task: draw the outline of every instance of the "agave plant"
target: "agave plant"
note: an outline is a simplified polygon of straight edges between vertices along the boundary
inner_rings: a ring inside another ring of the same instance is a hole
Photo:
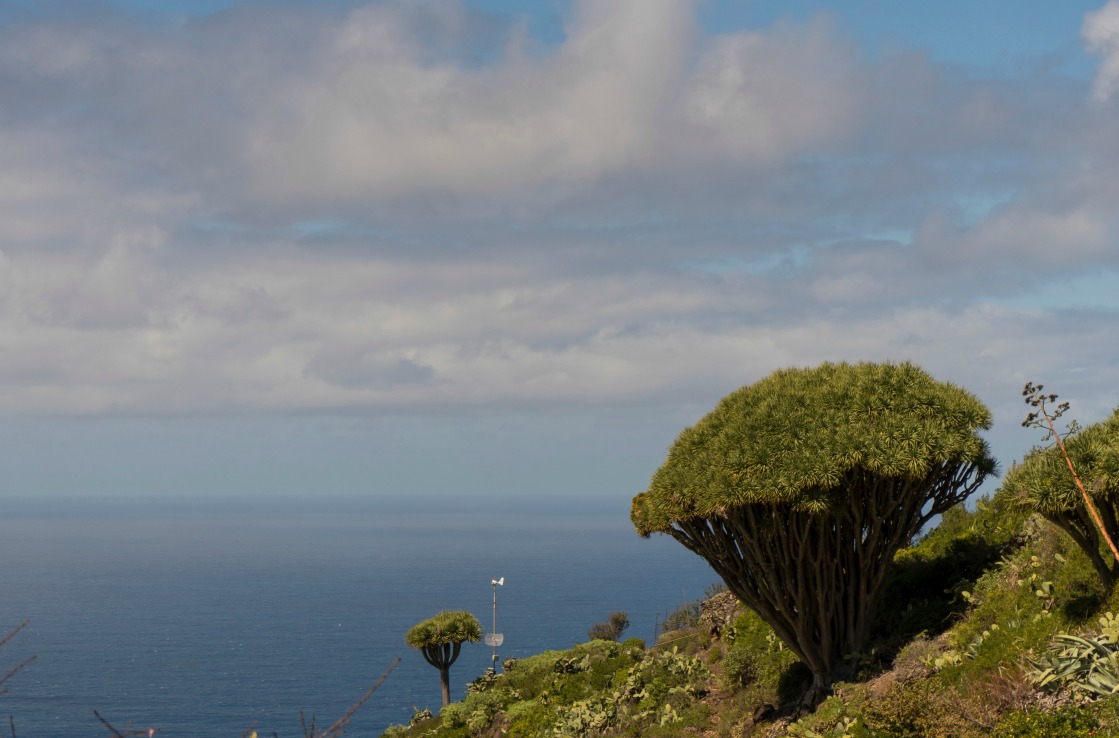
[[[1035,686],[1042,689],[1057,689],[1067,685],[1076,690],[1095,696],[1106,696],[1119,693],[1119,618],[1110,612],[1099,619],[1103,631],[1096,637],[1085,637],[1068,634],[1058,634],[1054,640],[1058,651],[1038,660],[1028,659],[1035,670],[1030,678]]]

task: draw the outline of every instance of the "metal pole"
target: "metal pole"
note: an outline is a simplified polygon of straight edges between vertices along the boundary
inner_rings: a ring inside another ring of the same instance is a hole
[[[492,581],[493,587],[493,628],[491,632],[495,635],[497,633],[496,628],[496,588],[497,584],[496,581]],[[496,639],[493,646],[492,668],[495,675],[497,672],[497,668]]]

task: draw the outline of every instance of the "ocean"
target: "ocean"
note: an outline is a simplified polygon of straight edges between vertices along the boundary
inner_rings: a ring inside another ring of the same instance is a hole
[[[162,738],[238,737],[253,725],[261,736],[301,737],[300,712],[323,728],[341,716],[399,656],[401,663],[351,721],[348,735],[376,736],[392,723],[406,723],[416,708],[440,709],[438,672],[402,641],[407,628],[443,609],[469,609],[492,631],[494,579],[506,579],[497,590],[497,631],[505,634],[499,657],[520,657],[585,641],[587,629],[614,610],[626,610],[632,624],[623,637],[653,638],[655,624],[684,602],[698,598],[717,579],[703,561],[666,536],[639,539],[628,522],[628,500],[492,500],[483,505],[447,498],[407,500],[255,500],[136,504],[128,502],[11,506],[0,524],[0,630],[6,632],[27,618],[31,624],[0,649],[0,675],[31,654],[38,658],[10,680],[0,702],[4,724],[10,714],[19,738],[44,738],[111,735],[92,713],[95,709],[119,730],[157,728]],[[466,683],[490,666],[491,648],[467,643],[451,671],[452,699],[461,699]]]

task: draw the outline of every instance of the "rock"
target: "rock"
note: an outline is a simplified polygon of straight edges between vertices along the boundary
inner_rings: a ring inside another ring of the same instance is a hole
[[[719,638],[724,628],[733,622],[739,607],[738,599],[730,592],[723,592],[701,603],[700,625],[715,638]]]

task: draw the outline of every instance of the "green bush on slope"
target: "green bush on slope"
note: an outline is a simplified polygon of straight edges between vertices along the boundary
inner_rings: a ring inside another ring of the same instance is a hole
[[[1032,708],[1012,714],[997,725],[991,734],[993,738],[1083,738],[1099,735],[1100,721],[1088,711],[1074,707],[1067,707],[1059,710],[1049,711],[1038,708]]]
[[[748,610],[738,617],[726,637],[726,652],[722,659],[723,679],[726,686],[733,690],[745,690],[745,697],[759,704],[769,703],[779,705],[793,701],[800,696],[811,677],[792,651],[786,648],[770,627],[754,612]]]
[[[487,735],[496,729],[508,736],[555,736],[559,738],[593,735],[609,730],[622,735],[654,735],[660,729],[705,719],[706,713],[696,702],[705,692],[710,672],[700,660],[673,650],[660,649],[647,652],[639,639],[629,639],[623,644],[607,641],[592,641],[569,650],[547,652],[518,661],[510,671],[494,680],[488,690],[470,692],[463,701],[446,706],[435,719],[407,728],[396,726],[385,733],[391,736],[430,736],[434,738]]]
[[[794,724],[780,709],[795,697],[797,672],[794,659],[753,612],[740,615],[719,641],[711,642],[699,631],[682,629],[670,637],[682,639],[647,652],[636,638],[621,644],[598,641],[522,659],[481,695],[471,695],[426,723],[396,730],[394,735],[469,738],[587,736],[681,736],[713,731],[713,735],[754,737],[847,735],[851,738],[968,738],[988,735],[1035,738],[1047,735],[1119,735],[1119,696],[1079,705],[1072,691],[1062,691],[1042,704],[1028,677],[1028,660],[1048,654],[1055,634],[1089,632],[1106,609],[1119,613],[1119,593],[1104,592],[1089,561],[1065,533],[1040,518],[1027,518],[998,495],[970,511],[950,512],[935,529],[898,554],[897,576],[871,645],[891,670],[876,676],[871,662],[864,681],[838,684],[835,695]],[[776,707],[778,712],[751,717],[765,702]],[[723,673],[712,681],[703,660]]]
[[[972,512],[958,506],[946,511],[938,526],[921,538],[915,545],[898,552],[873,631],[879,640],[889,639],[898,645],[908,642],[922,632],[935,635],[949,628],[967,608],[968,604],[962,593],[972,588],[976,580],[1003,555],[1015,547],[1017,534],[1026,516],[1013,511],[1004,511],[1000,504],[981,500],[979,510]]]

